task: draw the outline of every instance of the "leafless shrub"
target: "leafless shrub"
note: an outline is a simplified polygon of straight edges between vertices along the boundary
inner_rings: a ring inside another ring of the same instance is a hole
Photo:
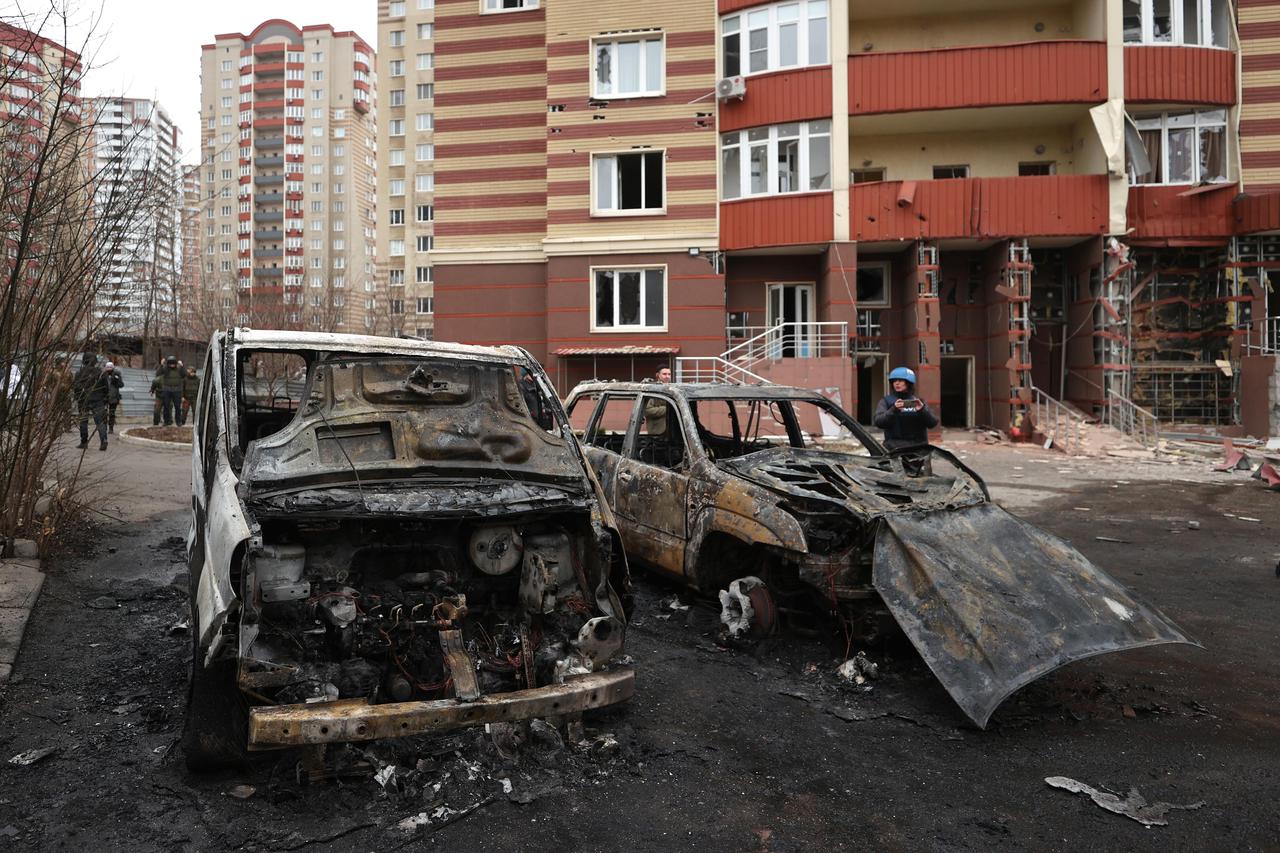
[[[15,537],[37,538],[44,545],[53,534],[57,513],[38,523],[35,510],[42,493],[52,490],[69,506],[79,489],[79,466],[60,468],[48,488],[50,455],[74,421],[77,404],[73,380],[79,352],[91,351],[102,330],[97,317],[113,306],[104,305],[109,262],[159,197],[153,173],[123,168],[135,152],[136,140],[125,139],[119,150],[109,157],[94,157],[92,116],[81,113],[79,82],[96,36],[91,32],[67,50],[72,9],[58,0],[37,16],[18,12],[0,19],[0,38],[12,51],[0,64],[0,90],[30,96],[0,102],[0,234],[5,250],[0,256],[0,476],[0,542],[7,548]],[[126,180],[104,180],[128,171]]]

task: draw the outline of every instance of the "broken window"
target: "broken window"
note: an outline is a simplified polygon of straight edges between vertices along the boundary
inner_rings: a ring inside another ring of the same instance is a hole
[[[884,168],[865,168],[851,170],[850,175],[850,180],[852,184],[859,184],[884,181],[886,173]]]
[[[246,449],[249,442],[266,437],[280,430],[290,422],[299,406],[307,378],[307,364],[301,355],[290,353],[242,351],[238,355],[241,364],[237,374],[239,382],[237,404],[239,417],[240,447]]]
[[[670,470],[678,469],[684,464],[685,450],[682,428],[678,410],[669,399],[646,394],[642,399],[641,408],[642,415],[632,456],[638,461]]]
[[[604,214],[633,211],[646,211],[661,212],[664,207],[664,153],[659,151],[647,151],[638,153],[598,155],[594,158],[595,192],[593,214]]]
[[[932,178],[937,179],[969,178],[969,167],[966,163],[965,165],[952,165],[934,166],[932,170]]]
[[[859,263],[856,272],[856,302],[859,307],[888,307],[890,303],[890,264],[887,262]]]
[[[663,38],[659,35],[642,39],[598,41],[594,43],[595,63],[595,80],[594,95],[601,98],[651,96],[663,94]]]
[[[630,328],[638,330],[666,328],[665,268],[650,268],[645,269],[597,269],[594,273],[594,301],[593,332],[604,329],[619,330]]]
[[[621,395],[609,394],[589,425],[584,440],[585,444],[621,454],[630,422],[636,399],[635,395]]]
[[[754,128],[721,135],[722,199],[728,200],[740,197],[826,190],[831,189],[831,121],[823,120]]]
[[[1136,184],[1179,184],[1227,181],[1226,134],[1226,110],[1207,110],[1193,112],[1169,113],[1136,118],[1134,122],[1150,165],[1150,171],[1143,174],[1136,173],[1137,166],[1130,155],[1128,164],[1131,181]]]
[[[1027,162],[1019,163],[1018,172],[1018,176],[1044,176],[1056,174],[1056,162],[1052,161],[1046,161],[1044,162]]]
[[[1124,42],[1132,44],[1178,44],[1226,47],[1231,26],[1229,0],[1124,0],[1123,7]]]
[[[539,5],[539,0],[485,0],[484,7],[484,11],[488,13],[510,11],[516,11],[526,9],[536,9]]]
[[[581,438],[585,435],[598,404],[603,395],[598,394],[585,394],[575,398],[567,409],[567,413],[571,427],[575,434]]]

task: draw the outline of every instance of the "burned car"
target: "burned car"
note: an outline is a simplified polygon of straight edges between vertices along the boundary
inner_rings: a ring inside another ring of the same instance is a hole
[[[539,364],[518,347],[484,348],[362,336],[234,329],[212,337],[197,408],[192,457],[192,522],[188,541],[193,665],[183,746],[193,769],[224,764],[254,750],[387,738],[532,717],[566,718],[629,698],[635,682],[631,669],[609,665],[622,652],[629,579],[613,516]]]
[[[1157,644],[1194,642],[1162,614],[1141,602],[1067,543],[993,505],[983,480],[952,454],[931,445],[888,452],[842,409],[814,391],[773,386],[594,382],[577,386],[565,405],[615,513],[629,558],[705,593],[719,591],[729,632],[766,635],[780,614],[809,600],[851,628],[896,622],[961,709],[982,728],[998,705],[1018,688],[1063,664],[1102,653]]]

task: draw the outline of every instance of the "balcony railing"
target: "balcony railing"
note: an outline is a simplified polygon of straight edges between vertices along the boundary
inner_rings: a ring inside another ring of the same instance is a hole
[[[717,356],[708,357],[676,357],[675,381],[683,383],[724,383],[746,385],[756,385],[771,384],[767,379]]]
[[[1280,354],[1280,316],[1264,317],[1254,323],[1244,324],[1245,340],[1244,346],[1246,354],[1253,355],[1271,355]]]
[[[1109,225],[1109,195],[1107,175],[1052,175],[1040,176],[902,181],[888,181],[854,185],[850,190],[851,223],[854,239],[861,241],[885,241],[954,238],[993,238],[1027,236],[1082,236],[1105,234]]]
[[[783,323],[768,327],[743,327],[736,330],[748,336],[746,340],[726,350],[720,357],[733,364],[748,370],[763,361],[791,358],[847,357],[849,351],[848,324],[844,322],[801,322]]]
[[[1132,438],[1147,447],[1154,448],[1159,444],[1159,421],[1154,414],[1111,389],[1107,389],[1104,419],[1107,424]]]
[[[1041,104],[1097,104],[1107,99],[1107,67],[1105,42],[1066,40],[1018,44],[896,52],[850,54],[848,65],[850,115],[863,115],[927,110]]]

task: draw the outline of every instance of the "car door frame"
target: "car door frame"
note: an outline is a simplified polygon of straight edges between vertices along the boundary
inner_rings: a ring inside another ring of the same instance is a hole
[[[683,579],[685,572],[685,556],[689,541],[688,498],[692,470],[694,466],[694,443],[690,437],[686,413],[675,395],[656,388],[639,391],[626,441],[618,462],[615,480],[614,513],[620,519],[625,518],[631,533],[630,540],[624,539],[628,554],[661,571]],[[635,457],[645,397],[653,397],[668,403],[668,430],[672,429],[673,416],[683,438],[684,458],[681,469],[671,469],[645,462]],[[670,507],[662,507],[659,501],[665,496],[673,496]],[[648,506],[648,512],[637,511]]]
[[[245,555],[244,545],[250,540],[251,532],[237,493],[238,480],[229,463],[228,419],[224,392],[226,361],[234,352],[219,335],[211,341],[207,365],[197,403],[201,419],[201,441],[193,441],[192,468],[193,510],[192,530],[189,535],[189,561],[191,591],[195,620],[192,629],[206,665],[214,660],[223,648],[227,636],[222,628],[239,602],[232,575]]]

